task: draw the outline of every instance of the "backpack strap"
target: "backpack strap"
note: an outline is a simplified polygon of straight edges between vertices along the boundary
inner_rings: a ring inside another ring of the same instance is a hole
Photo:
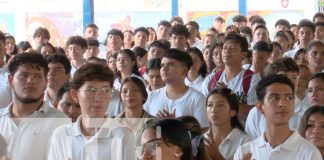
[[[247,94],[249,90],[252,77],[254,73],[254,72],[248,69],[248,70],[245,71],[243,77],[242,83],[243,87],[243,91],[246,96],[247,96]]]
[[[216,84],[220,78],[221,74],[223,73],[224,69],[217,71],[214,75],[209,83],[208,88],[209,92],[213,90],[216,86]]]

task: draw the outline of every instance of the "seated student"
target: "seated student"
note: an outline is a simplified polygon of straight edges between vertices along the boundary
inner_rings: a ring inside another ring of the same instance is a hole
[[[183,21],[182,17],[178,16],[173,16],[175,17],[172,17],[170,21],[171,25],[172,26],[176,26],[174,25],[180,24],[184,25],[184,21]]]
[[[187,41],[190,35],[190,34],[186,26],[179,24],[177,24],[171,28],[170,35],[171,36],[170,38],[171,48],[173,48],[183,51],[185,51],[187,47],[188,49]]]
[[[37,52],[43,55],[55,54],[56,51],[54,46],[49,42],[44,43],[40,44],[36,50]]]
[[[146,43],[145,48],[146,49],[147,49],[149,45],[153,42],[157,40],[156,33],[155,29],[152,27],[146,27],[146,28],[149,32],[148,42]]]
[[[276,21],[275,26],[275,30],[276,32],[289,29],[291,28],[289,21],[285,19],[280,19]]]
[[[149,159],[169,160],[173,159],[178,160],[188,160],[192,159],[192,147],[190,141],[190,137],[187,128],[179,121],[175,119],[163,119],[148,124],[146,125],[142,134],[141,142],[142,146],[138,148],[137,157],[138,159],[151,160]]]
[[[33,34],[34,47],[32,47],[36,50],[41,44],[49,42],[50,38],[50,34],[47,28],[43,27],[40,27],[36,28]]]
[[[261,134],[258,138],[239,147],[234,156],[234,160],[239,160],[247,157],[251,159],[278,159],[311,160],[321,160],[322,156],[316,147],[299,135],[298,131],[289,130],[289,121],[294,111],[294,85],[286,76],[280,75],[268,75],[259,81],[256,90],[258,99],[255,106],[262,112],[266,119],[266,127],[265,132]]]
[[[83,59],[83,56],[87,48],[87,43],[85,39],[80,36],[72,36],[70,37],[69,37],[66,43],[67,51],[68,58],[70,59],[72,68],[71,69],[71,75],[73,78],[74,73],[85,63],[85,59]]]
[[[187,39],[188,44],[188,48],[192,47],[196,47],[197,48],[201,51],[203,51],[203,47],[204,49],[202,42],[198,37],[197,39],[197,35],[199,35],[199,24],[195,21],[190,21],[185,25],[188,30],[189,34],[188,41]]]
[[[315,35],[314,40],[317,40],[324,41],[324,22],[318,22],[316,23],[315,24],[315,33],[314,33]]]
[[[293,82],[294,86],[294,88],[297,88],[297,80],[299,72],[299,69],[297,64],[290,58],[284,58],[276,61],[269,65],[266,69],[266,76],[269,75],[278,74],[286,76]],[[245,128],[247,133],[253,138],[256,138],[263,134],[266,128],[266,118],[264,114],[257,107],[253,107],[248,115]],[[294,130],[297,128],[301,118],[303,114],[308,107],[307,102],[306,104],[306,99],[299,99],[295,93],[294,98],[294,111],[289,121],[289,125],[290,129]]]
[[[308,66],[308,62],[306,57],[307,53],[306,55],[306,50],[302,48],[298,50],[293,58],[296,62],[298,65],[304,65]]]
[[[217,30],[216,31],[219,33],[222,33],[224,31],[225,21],[221,16],[216,16],[218,17],[215,17],[213,25],[213,28]]]
[[[215,67],[215,63],[214,65],[212,58],[211,60],[211,52],[212,54],[211,49],[212,49],[210,45],[209,45],[205,47],[202,53],[203,53],[203,55],[204,63],[206,64],[207,72],[207,73],[211,73]]]
[[[117,53],[115,53],[113,54],[108,57],[107,58],[107,63],[110,70],[113,71],[114,75],[116,75],[117,71],[116,60],[117,62]]]
[[[186,85],[195,89],[198,91],[200,90],[202,84],[207,73],[207,68],[203,58],[203,56],[201,52],[198,48],[195,47],[187,49],[187,53],[191,56],[193,63],[185,79],[185,83]]]
[[[61,111],[66,114],[70,119],[71,117],[72,122],[75,122],[80,115],[81,113],[80,107],[79,103],[75,102],[72,98],[70,93],[71,89],[71,84],[70,82],[66,82],[59,90],[57,93],[57,95],[54,104],[54,108],[55,108]]]
[[[178,117],[184,115],[190,115],[195,117],[199,122],[202,127],[209,127],[205,105],[205,96],[198,91],[190,87],[186,86],[184,80],[192,64],[192,60],[190,56],[185,52],[175,49],[169,49],[165,55],[162,59],[161,66],[162,67],[160,71],[162,79],[166,84],[166,86],[157,90],[150,92],[149,96],[145,104],[144,109],[149,113],[154,116],[161,118],[165,118]]]
[[[168,41],[170,37],[171,23],[169,21],[163,20],[158,23],[157,34],[157,40],[164,39],[162,40],[166,40]]]
[[[269,65],[270,64],[272,63],[278,59],[282,58],[283,54],[282,49],[279,43],[275,42],[271,42],[272,46],[273,46],[273,50],[268,60]]]
[[[296,94],[297,98],[303,101],[303,106],[304,104],[305,108],[304,110],[309,107],[309,101],[307,97],[307,87],[309,79],[311,76],[312,75],[309,68],[305,65],[298,65],[299,71],[298,77],[297,79],[297,83]]]
[[[89,63],[82,66],[75,74],[72,80],[72,84],[70,93],[74,101],[79,102],[81,110],[81,115],[75,123],[59,127],[54,131],[48,158],[49,160],[68,159],[106,159],[110,160],[121,159],[135,159],[135,143],[132,133],[126,128],[121,126],[121,124],[107,117],[106,113],[112,91],[113,81],[113,73],[105,66],[98,64],[93,64]]]
[[[45,57],[48,64],[49,71],[48,72],[47,77],[48,81],[47,82],[47,86],[44,95],[44,101],[46,101],[52,108],[57,95],[58,91],[63,85],[64,84],[70,80],[71,76],[70,71],[71,73],[71,64],[68,58],[64,55],[56,54],[52,54],[54,55],[49,55]]]
[[[143,108],[143,104],[144,104],[148,96],[144,85],[141,80],[135,77],[129,77],[124,80],[124,81],[121,86],[120,96],[120,100],[125,108],[125,111],[117,115],[115,118],[126,127],[130,129],[134,135],[135,136],[136,146],[140,146],[141,135],[144,125],[148,120],[155,117],[146,112]]]
[[[215,37],[213,34],[207,34],[203,39],[202,44],[203,42],[203,48],[204,50],[206,46],[211,45],[211,44],[213,41]]]
[[[100,52],[99,47],[100,44],[98,40],[92,38],[88,38],[87,40],[86,38],[87,44],[87,48],[84,55],[84,58],[87,59],[91,57],[97,57],[99,53]]]
[[[287,52],[290,48],[289,38],[287,36],[284,31],[280,31],[276,32],[276,33],[274,37],[274,41],[280,44],[282,50],[282,54],[283,53]]]
[[[112,54],[118,52],[122,49],[124,37],[123,33],[120,30],[116,29],[111,29],[107,34],[106,41],[105,39],[106,47],[106,51],[104,52],[99,53],[98,57],[101,58],[105,59],[111,55]]]
[[[48,70],[48,64],[42,55],[38,53],[31,53],[27,54],[20,54],[13,57],[8,66],[9,73],[8,80],[15,97],[10,105],[4,108],[0,109],[0,133],[8,144],[8,159],[24,159],[43,160],[47,158],[50,144],[50,140],[55,129],[61,125],[69,123],[68,117],[63,113],[51,107],[45,102],[43,101],[43,97],[46,86],[47,79],[46,77]]]
[[[130,49],[134,47],[134,37],[133,39],[134,34],[133,31],[129,30],[125,30],[123,33],[124,37],[123,44],[123,49]]]
[[[137,67],[135,55],[132,50],[127,49],[123,49],[117,53],[117,64],[116,62],[117,69],[116,78],[114,82],[114,89],[120,91],[120,87],[123,80],[131,76],[136,77],[142,80],[145,85],[145,82],[143,78],[140,75],[138,71],[138,67]]]
[[[194,160],[206,160],[207,156],[205,152],[204,140],[203,135],[206,130],[206,129],[201,128],[201,127],[197,119],[191,116],[181,116],[176,119],[183,123],[187,129],[188,129],[191,141],[192,149],[192,155]]]
[[[0,108],[4,107],[8,105],[12,102],[12,90],[8,82],[8,77],[9,73],[8,72],[7,66],[5,63],[5,53],[6,49],[5,48],[6,38],[4,34],[0,31]]]
[[[318,12],[315,14],[314,15],[312,19],[312,22],[315,23],[320,22],[324,22],[324,13],[320,12]]]
[[[24,52],[28,52],[26,51],[32,50],[32,45],[27,41],[20,41],[17,45],[18,54],[20,54]]]
[[[308,61],[308,66],[313,74],[321,72],[324,72],[324,42],[315,40],[317,41],[314,41],[310,42],[306,48],[306,57]]]
[[[237,15],[232,18],[233,25],[237,27],[238,28],[240,28],[242,26],[247,26],[247,18],[243,15]]]
[[[324,73],[316,73],[311,76],[308,83],[307,90],[308,100],[310,104],[310,106],[317,105],[324,105]]]
[[[6,35],[5,33],[5,55],[4,59],[5,57],[5,62],[8,63],[8,62],[13,56],[18,54],[18,49],[17,49],[15,37],[7,33]]]
[[[259,41],[270,42],[270,37],[269,32],[266,26],[262,25],[258,26],[257,26],[253,32],[253,36],[251,44],[251,47],[253,47],[255,43],[257,43]]]
[[[316,105],[311,107],[310,107],[305,113],[301,122],[299,133],[317,147],[321,153],[323,159],[324,157],[324,131],[323,127],[324,119],[324,106],[322,105]]]
[[[207,109],[209,121],[212,124],[208,132],[209,133],[204,134],[206,151],[210,160],[224,160],[233,159],[234,154],[238,147],[242,145],[251,140],[251,138],[245,133],[244,128],[240,122],[237,115],[239,110],[239,102],[238,98],[230,89],[226,88],[217,88],[210,93],[207,98]]]
[[[212,69],[212,71],[207,73],[215,73],[219,71],[224,69],[225,66],[223,61],[222,58],[223,43],[220,43],[216,42],[218,43],[213,43],[210,47],[210,53],[209,57],[213,57],[208,59],[212,59],[209,61],[212,61],[212,65],[206,70],[208,71]],[[216,67],[213,67],[214,66]]]
[[[223,46],[222,53],[222,61],[224,62],[225,66],[224,70],[221,70],[206,77],[201,88],[201,92],[205,95],[208,95],[211,90],[218,86],[223,87],[227,86],[229,88],[240,98],[240,107],[239,116],[242,121],[246,121],[245,120],[250,110],[255,103],[256,99],[255,90],[255,86],[259,79],[259,77],[250,70],[242,69],[242,61],[246,55],[248,48],[248,44],[246,38],[245,38],[238,34],[233,32],[229,32],[225,37],[225,42]]]
[[[0,135],[0,160],[7,160],[7,155],[8,153],[7,148],[7,144],[3,137]]]
[[[139,27],[135,29],[134,32],[134,47],[138,47],[145,48],[146,43],[148,42],[149,32],[145,27]]]
[[[146,66],[147,70],[146,72],[148,77],[147,83],[148,82],[147,88],[146,89],[148,93],[152,91],[156,90],[165,86],[165,82],[163,82],[160,72],[161,66],[161,59],[159,58],[154,58],[149,61],[148,60],[147,67]]]
[[[143,48],[139,47],[135,47],[131,50],[134,52],[136,59],[136,64],[138,68],[140,68],[146,66],[147,62],[148,62],[148,58],[147,58],[148,56],[147,51]]]

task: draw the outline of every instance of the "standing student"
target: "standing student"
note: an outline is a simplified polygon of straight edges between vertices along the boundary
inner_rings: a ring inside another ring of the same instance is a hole
[[[74,101],[79,102],[81,110],[81,115],[75,123],[62,126],[54,131],[52,139],[48,159],[50,160],[67,159],[85,159],[114,160],[118,159],[129,160],[135,160],[135,143],[132,135],[128,129],[121,126],[121,124],[111,119],[107,118],[106,112],[110,101],[110,97],[112,93],[113,79],[113,73],[107,68],[109,67],[99,64],[94,64],[88,63],[81,67],[76,73],[72,80],[72,88],[70,93]]]
[[[134,47],[138,47],[145,48],[146,43],[148,42],[149,32],[145,27],[138,27],[140,28],[136,28],[134,31]]]
[[[190,56],[186,53],[182,51],[175,49],[169,49],[165,55],[162,59],[160,72],[162,79],[166,84],[166,86],[157,90],[150,92],[147,100],[144,107],[147,112],[154,116],[166,118],[169,117],[178,117],[184,115],[190,115],[194,117],[198,120],[202,127],[209,127],[205,105],[205,96],[198,91],[190,87],[186,86],[184,80],[189,70],[192,65],[192,60]]]
[[[98,38],[99,36],[99,28],[96,24],[92,23],[89,24],[85,27],[83,37],[86,39],[90,39],[88,38],[96,40],[99,42],[99,46],[98,46],[100,54],[101,53],[105,53],[106,51],[106,46],[101,43],[100,43]]]
[[[15,97],[10,105],[4,108],[0,109],[0,133],[4,138],[8,145],[8,155],[9,159],[25,159],[42,160],[47,159],[50,144],[52,144],[50,140],[55,129],[61,125],[68,123],[69,120],[65,114],[49,106],[43,99],[44,92],[46,87],[48,67],[46,60],[39,53],[32,53],[28,54],[21,54],[14,57],[11,61],[8,66],[9,73],[8,80]]]
[[[247,156],[251,159],[278,159],[311,160],[321,160],[322,156],[316,147],[299,135],[298,131],[289,130],[289,122],[294,110],[294,85],[286,76],[280,75],[270,75],[263,78],[258,84],[256,89],[258,100],[256,103],[256,107],[263,113],[266,118],[266,130],[260,137],[239,147],[234,156],[234,160],[238,160]]]
[[[116,29],[111,29],[107,34],[106,41],[105,39],[106,45],[106,51],[104,52],[99,53],[98,57],[101,58],[105,59],[114,53],[115,53],[121,50],[123,45],[124,36],[122,32],[120,30]]]
[[[87,48],[87,43],[85,39],[80,36],[73,36],[69,37],[66,43],[68,59],[69,57],[71,64],[71,77],[85,62],[85,58],[84,60],[83,56]]]

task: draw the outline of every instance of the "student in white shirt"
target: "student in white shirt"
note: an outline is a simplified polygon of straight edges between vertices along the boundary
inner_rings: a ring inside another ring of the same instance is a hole
[[[321,41],[314,41],[310,42],[306,49],[306,58],[308,61],[308,66],[313,74],[321,72],[323,72],[324,68],[324,43]]]
[[[71,76],[70,72],[71,70],[71,64],[67,57],[63,55],[56,54],[54,55],[50,55],[46,57],[49,69],[47,77],[48,79],[47,87],[45,92],[44,99],[46,101],[53,107],[53,104],[56,99],[57,94],[59,89],[63,86],[63,84],[69,81]]]
[[[187,41],[189,37],[189,33],[188,30],[185,25],[181,24],[177,24],[173,26],[172,27],[170,33],[171,37],[170,38],[171,48],[174,48],[183,51],[187,48]]]
[[[255,73],[262,77],[264,76],[264,70],[267,66],[268,64],[268,60],[270,57],[271,53],[273,49],[273,48],[270,43],[269,43],[265,41],[258,41],[258,42],[254,44],[252,54],[252,59],[251,70]]]
[[[266,75],[272,75],[276,74],[283,75],[289,78],[293,83],[295,88],[298,86],[297,81],[299,70],[298,66],[294,60],[286,57],[286,58],[279,59],[275,61],[266,68]],[[251,135],[252,138],[256,138],[262,135],[266,128],[265,123],[266,125],[266,119],[264,115],[257,107],[254,107],[250,112],[247,119],[245,128],[247,133]],[[294,111],[289,121],[289,128],[293,130],[297,129],[302,116],[307,108],[309,107],[303,103],[303,99],[299,99],[297,95],[295,93],[294,98]]]
[[[12,103],[5,108],[0,109],[0,133],[4,138],[8,145],[8,159],[25,159],[42,160],[47,159],[50,143],[53,131],[59,126],[69,122],[68,118],[65,114],[50,107],[43,100],[43,96],[47,80],[46,76],[48,71],[48,66],[46,61],[43,56],[37,53],[31,53],[27,54],[21,54],[17,55],[13,58],[8,66],[9,74],[8,81],[13,90],[15,98]]]
[[[188,39],[187,41],[189,45],[188,47],[195,47],[201,51],[202,52],[204,48],[202,41],[198,38],[197,37],[198,33],[199,35],[199,24],[195,21],[189,21],[189,22],[185,24],[186,28],[188,29],[189,35]]]
[[[299,135],[298,131],[293,131],[289,129],[289,121],[294,110],[294,85],[286,76],[280,75],[268,75],[259,82],[256,89],[258,100],[256,103],[256,107],[265,115],[266,121],[266,130],[260,137],[239,147],[234,156],[234,160],[238,160],[247,155],[252,159],[258,159],[281,160],[285,159],[304,160],[321,160],[322,158],[320,153],[316,147]]]
[[[321,154],[324,159],[324,131],[323,127],[324,119],[324,105],[316,105],[311,107],[310,107],[305,113],[301,122],[299,133],[317,147],[321,153]]]
[[[222,59],[225,65],[225,69],[212,74],[206,77],[201,88],[201,92],[205,95],[208,95],[211,90],[218,86],[225,86],[230,89],[239,97],[241,102],[240,105],[240,109],[238,114],[241,120],[245,121],[249,111],[252,107],[251,106],[255,105],[256,97],[255,90],[255,86],[259,79],[259,77],[250,70],[246,70],[242,68],[242,62],[248,50],[248,44],[246,39],[240,35],[234,32],[229,32],[225,37],[222,53]]]
[[[163,81],[160,73],[161,65],[161,59],[159,58],[153,58],[147,62],[146,71],[148,79],[147,80],[148,84],[146,89],[148,93],[152,91],[156,90],[165,86],[165,82]]]
[[[49,153],[49,160],[66,159],[99,159],[97,160],[109,159],[113,160],[118,159],[128,160],[131,159],[135,159],[135,144],[133,136],[127,128],[123,127],[117,122],[111,119],[107,118],[106,113],[112,91],[113,79],[113,74],[107,67],[100,64],[93,64],[89,63],[82,66],[75,74],[72,80],[72,88],[70,92],[73,100],[80,104],[81,111],[81,115],[73,125],[67,125],[57,128],[53,134],[53,136]]]
[[[209,158],[210,159],[225,160],[229,160],[233,159],[234,154],[238,147],[242,145],[251,140],[251,138],[244,131],[244,129],[237,116],[239,109],[239,101],[237,97],[230,89],[226,88],[217,88],[210,93],[207,98],[207,109],[209,121],[211,123],[211,127],[209,131],[204,135],[205,137],[206,152]]]
[[[195,89],[198,91],[199,91],[206,76],[207,72],[207,67],[204,60],[202,53],[198,48],[194,47],[192,48],[187,49],[187,53],[191,56],[193,63],[185,79],[185,83],[186,85]]]
[[[136,58],[135,55],[132,50],[128,49],[123,49],[117,53],[117,69],[116,78],[114,82],[114,88],[119,91],[120,91],[120,87],[123,80],[131,76],[136,77],[142,80],[145,85],[144,79],[140,76],[136,62]]]
[[[7,70],[7,67],[4,60],[5,54],[5,46],[6,38],[4,34],[0,31],[0,108],[3,107],[4,107],[10,104],[12,100],[12,91],[10,86],[9,85],[8,80],[8,76],[9,74]]]
[[[85,62],[85,59],[83,59],[83,56],[87,48],[87,41],[83,38],[80,36],[72,36],[70,37],[69,37],[66,43],[67,49],[67,54],[71,62],[71,74],[72,78],[74,74]]]
[[[150,92],[149,96],[145,104],[144,109],[149,113],[154,116],[161,117],[178,117],[184,115],[190,115],[195,117],[200,123],[202,127],[209,127],[206,110],[205,106],[206,100],[205,96],[198,91],[185,85],[184,80],[192,64],[192,60],[190,56],[186,53],[182,51],[175,49],[169,49],[163,58],[161,64],[161,76],[163,80],[166,84],[166,86],[157,90]]]
[[[98,56],[100,58],[107,59],[107,57],[109,57],[114,53],[118,52],[122,49],[124,37],[123,32],[117,29],[111,29],[107,34],[106,41],[105,39],[106,47],[106,51],[104,52],[101,51]]]

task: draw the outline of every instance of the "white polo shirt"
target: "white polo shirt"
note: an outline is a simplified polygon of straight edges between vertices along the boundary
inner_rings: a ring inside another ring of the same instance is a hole
[[[247,102],[248,105],[255,105],[256,99],[257,101],[256,92],[256,86],[258,82],[261,79],[256,75],[258,74],[253,74],[251,78],[250,87],[246,96],[244,93],[243,86],[242,84],[243,78],[245,71],[245,69],[242,69],[240,73],[235,76],[232,80],[228,81],[227,81],[225,73],[225,71],[223,71],[218,81],[218,82],[222,82],[238,96],[243,102]],[[209,84],[213,77],[214,77],[215,73],[213,73],[206,77],[204,81],[200,91],[206,96],[209,94]]]
[[[8,77],[9,73],[6,66],[4,64],[0,69],[0,108],[2,108],[8,106],[12,101],[12,93],[13,95],[12,89],[9,84],[8,81]]]
[[[272,148],[270,144],[266,141],[263,135],[258,138],[239,147],[234,156],[234,160],[238,160],[242,159],[244,153],[251,152],[252,154],[252,158],[250,159],[261,160],[322,160],[322,158],[321,154],[317,148],[312,144],[305,139],[301,137],[297,131],[294,131],[293,133],[286,141],[275,148]]]
[[[57,128],[53,134],[51,147],[50,148],[48,160],[65,160],[69,159],[78,160],[135,160],[135,139],[133,135],[130,130],[124,127],[114,119],[107,118],[99,130],[95,135],[91,137],[87,137],[82,134],[80,126],[81,124],[81,115],[74,124],[66,125]]]
[[[203,83],[204,79],[200,74],[194,81],[190,81],[186,76],[185,81],[185,83],[186,85],[195,89],[198,91],[200,91],[201,88]]]
[[[196,90],[190,87],[188,89],[186,93],[181,97],[177,99],[173,100],[174,99],[169,99],[166,94],[166,87],[164,87],[157,90],[150,92],[147,100],[145,104],[144,105],[144,109],[150,114],[154,116],[155,116],[159,113],[158,112],[163,110],[164,109],[171,113],[176,109],[176,117],[179,117],[185,115],[190,115],[196,118],[199,122],[202,127],[209,127],[209,122],[207,117],[206,102],[206,98],[203,94]]]
[[[237,148],[246,143],[252,140],[250,136],[244,132],[237,128],[233,128],[232,130],[221,143],[218,148],[222,156],[227,160],[232,160],[237,149]],[[207,138],[207,133],[206,132],[203,136]]]
[[[57,127],[65,124],[70,123],[70,119],[63,113],[48,106],[44,101],[41,107],[38,111],[36,111],[26,118],[20,118],[18,123],[18,119],[13,119],[11,113],[12,108],[12,104],[5,108],[0,109],[0,133],[4,138],[8,145],[8,152],[9,159],[16,160],[28,159],[29,160],[43,160],[47,159],[47,157],[50,145],[50,141],[52,134]]]
[[[114,92],[113,92],[109,102],[108,107],[107,113],[108,117],[112,117],[116,116],[121,113],[125,110],[122,103],[120,99],[120,92],[118,90],[114,89]]]
[[[253,107],[250,111],[247,118],[246,123],[245,129],[248,134],[254,139],[260,136],[265,132],[266,126],[266,120],[264,114],[263,114],[255,107]],[[292,116],[289,121],[289,127],[291,130],[295,130],[299,127],[300,121],[304,113],[307,109],[309,107],[305,106],[304,102],[295,97],[295,105],[294,112]]]

